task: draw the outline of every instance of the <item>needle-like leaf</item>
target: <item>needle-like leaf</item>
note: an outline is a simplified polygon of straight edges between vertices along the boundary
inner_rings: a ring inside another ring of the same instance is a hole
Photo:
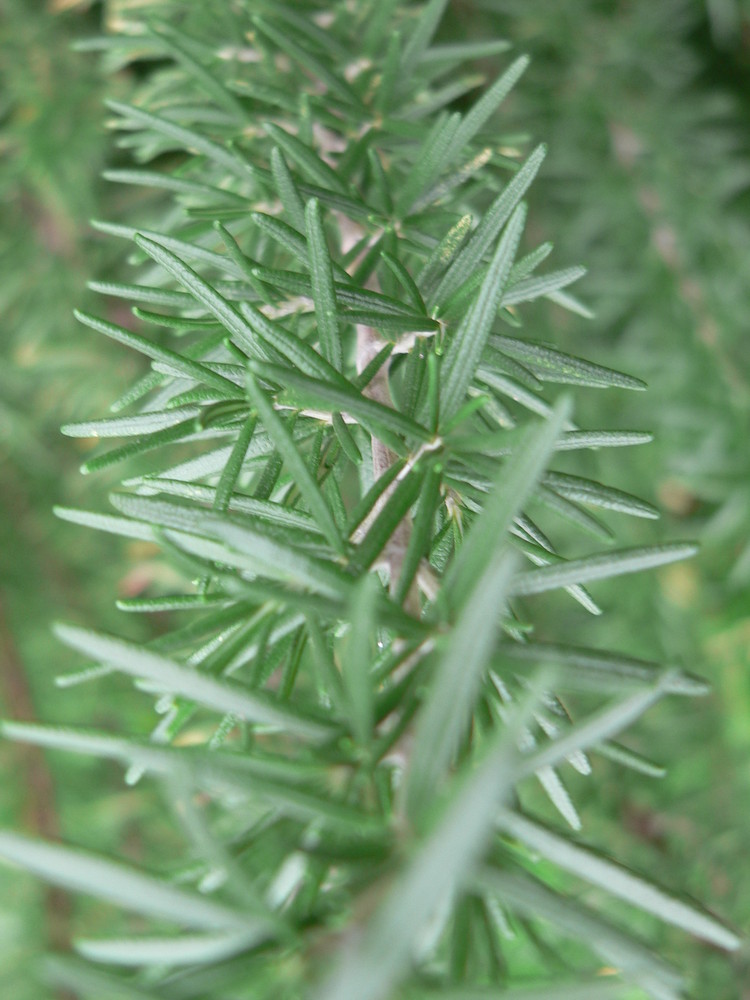
[[[586,583],[656,567],[692,557],[698,552],[697,546],[691,543],[672,543],[660,545],[635,548],[600,554],[526,571],[518,575],[511,588],[512,593],[519,596],[534,594],[572,584]]]
[[[256,922],[246,914],[144,874],[137,870],[95,855],[26,837],[19,834],[2,831],[0,835],[0,858],[21,866],[47,880],[69,890],[83,892],[151,918],[168,920],[181,925],[207,930],[249,931]]]
[[[109,636],[66,624],[58,624],[54,630],[61,641],[94,660],[109,665],[134,677],[147,680],[166,693],[178,694],[216,711],[229,712],[253,722],[279,729],[303,739],[318,741],[330,736],[330,727],[295,712],[259,693],[254,693],[235,684],[217,681],[134,644]]]
[[[318,200],[312,199],[307,204],[305,211],[306,230],[310,257],[310,270],[312,281],[312,292],[322,353],[336,369],[341,369],[342,361],[342,352],[330,255],[326,241]]]
[[[477,367],[488,340],[502,295],[520,240],[526,216],[525,207],[519,206],[511,217],[495,252],[492,262],[476,299],[459,327],[450,339],[441,368],[441,417],[443,421],[449,420],[458,410],[476,373]]]
[[[517,813],[500,809],[497,822],[500,828],[520,841],[532,851],[546,858],[562,868],[624,900],[647,911],[655,916],[721,948],[733,950],[740,946],[740,938],[713,918],[636,874],[598,854],[565,838]]]
[[[247,380],[247,391],[251,402],[257,410],[260,419],[294,478],[296,484],[306,501],[313,516],[334,549],[342,554],[345,550],[345,545],[337,526],[330,508],[316,480],[311,473],[290,432],[274,409],[273,405],[259,385],[252,373],[248,371]]]

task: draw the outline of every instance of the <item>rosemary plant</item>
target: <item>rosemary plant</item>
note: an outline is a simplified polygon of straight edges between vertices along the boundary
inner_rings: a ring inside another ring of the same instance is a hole
[[[701,695],[705,684],[680,670],[634,659],[626,652],[563,646],[535,634],[534,606],[550,590],[595,616],[601,612],[586,584],[688,558],[689,542],[623,549],[594,510],[654,519],[655,507],[621,490],[553,468],[557,452],[647,444],[644,430],[577,426],[570,394],[547,393],[547,385],[613,392],[644,389],[640,380],[537,343],[520,328],[519,306],[541,297],[576,314],[586,310],[567,290],[584,269],[540,270],[552,247],[524,247],[525,197],[545,157],[541,146],[521,161],[514,138],[499,131],[496,112],[527,67],[521,55],[475,98],[474,61],[504,54],[506,42],[436,43],[445,4],[241,2],[228,5],[141,4],[121,11],[119,35],[93,42],[116,67],[135,61],[147,67],[135,104],[111,103],[114,123],[137,166],[109,171],[108,180],[157,190],[155,200],[137,203],[130,224],[97,223],[98,229],[130,241],[139,276],[129,284],[97,283],[105,315],[77,314],[83,325],[146,356],[151,368],[113,407],[114,416],[64,427],[74,437],[127,439],[86,461],[85,473],[130,463],[110,513],[61,509],[69,521],[158,545],[185,577],[182,588],[119,601],[126,613],[168,613],[178,624],[144,646],[67,623],[56,628],[60,639],[95,663],[78,681],[122,671],[155,697],[159,721],[149,739],[6,723],[9,738],[122,762],[130,782],[159,777],[183,820],[190,847],[174,878],[159,876],[83,851],[3,832],[0,854],[63,887],[91,894],[154,921],[151,933],[76,942],[80,954],[110,971],[64,957],[51,965],[55,981],[85,997],[260,998],[512,997],[538,949],[535,998],[680,997],[682,976],[605,912],[614,897],[724,950],[737,948],[738,938],[699,907],[649,882],[588,845],[564,780],[568,767],[587,775],[597,754],[650,775],[660,770],[615,739],[660,697]],[[545,821],[523,806],[531,782],[540,783],[561,821]],[[581,533],[580,549],[561,555],[554,541],[556,521]],[[137,324],[119,325],[111,301],[130,302]],[[563,980],[552,958],[573,943]]]

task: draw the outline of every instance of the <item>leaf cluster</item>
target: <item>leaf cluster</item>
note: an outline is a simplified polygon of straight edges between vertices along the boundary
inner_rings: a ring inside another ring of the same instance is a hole
[[[477,96],[472,61],[505,51],[506,42],[443,44],[436,40],[445,0],[415,6],[242,3],[216,11],[153,3],[119,35],[91,41],[113,65],[154,61],[135,103],[111,102],[112,123],[138,166],[108,173],[108,179],[157,191],[141,222],[97,226],[129,243],[137,280],[94,284],[105,300],[99,315],[78,312],[82,325],[142,355],[150,365],[106,417],[65,425],[71,437],[117,439],[85,462],[84,473],[124,465],[123,485],[110,497],[115,513],[60,509],[63,519],[158,545],[183,573],[184,587],[119,602],[127,613],[174,615],[176,626],[145,645],[65,623],[58,637],[97,666],[61,681],[70,686],[117,670],[154,698],[159,719],[148,738],[6,723],[9,738],[123,763],[131,782],[155,775],[180,805],[189,855],[174,882],[72,848],[1,834],[0,855],[68,889],[90,893],[155,921],[152,933],[78,942],[82,956],[128,973],[100,972],[68,960],[52,967],[56,981],[85,995],[229,996],[351,998],[489,996],[517,980],[514,953],[520,946],[545,949],[537,925],[582,947],[568,984],[542,983],[541,998],[611,994],[576,978],[606,962],[621,975],[611,996],[633,987],[659,1000],[681,995],[681,975],[604,914],[597,895],[569,891],[569,876],[719,947],[733,950],[739,939],[700,908],[647,881],[522,807],[525,784],[537,781],[568,828],[582,825],[564,780],[568,767],[588,776],[597,753],[649,774],[659,769],[617,743],[618,735],[661,697],[704,694],[705,684],[678,668],[637,660],[621,652],[548,643],[533,630],[536,596],[554,591],[589,614],[601,613],[588,584],[684,559],[696,551],[690,542],[618,547],[604,513],[652,519],[658,510],[622,489],[552,468],[559,451],[646,445],[646,431],[576,425],[571,396],[547,385],[615,393],[643,389],[641,380],[526,337],[518,307],[542,297],[580,317],[587,309],[567,291],[583,269],[541,270],[552,246],[523,249],[528,191],[545,158],[540,145],[520,163],[510,137],[498,132],[496,112],[528,65],[521,55]],[[131,303],[134,323],[114,322],[111,301]],[[563,529],[579,533],[575,548],[552,540]]]

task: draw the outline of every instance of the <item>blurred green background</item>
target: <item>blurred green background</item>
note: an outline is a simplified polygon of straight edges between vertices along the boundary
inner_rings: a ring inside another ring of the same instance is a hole
[[[712,680],[711,698],[659,706],[627,738],[630,746],[668,766],[668,777],[652,781],[600,763],[594,781],[570,777],[589,840],[674,888],[682,888],[744,931],[750,930],[750,368],[750,6],[735,0],[455,0],[443,28],[444,38],[501,35],[534,59],[506,110],[510,124],[531,141],[548,141],[550,156],[530,198],[532,237],[554,241],[556,266],[585,263],[590,273],[576,289],[597,314],[590,322],[542,307],[527,314],[528,335],[648,380],[648,394],[580,393],[578,412],[584,425],[654,429],[659,439],[648,448],[595,458],[589,472],[658,503],[665,511],[661,523],[616,526],[624,544],[667,538],[700,538],[701,557],[658,573],[601,586],[596,595],[611,613],[593,623],[566,604],[539,627],[548,634],[681,664]],[[78,666],[50,637],[49,622],[62,616],[143,639],[164,623],[132,621],[114,609],[115,596],[139,593],[162,568],[147,545],[120,542],[55,521],[52,503],[93,508],[104,504],[108,477],[83,478],[80,447],[59,435],[59,423],[102,414],[137,372],[137,361],[76,327],[70,311],[86,302],[86,280],[117,275],[121,249],[88,228],[91,215],[121,221],[134,195],[98,179],[102,166],[128,160],[106,135],[103,96],[126,96],[138,81],[90,54],[75,53],[70,44],[116,22],[132,0],[98,4],[70,1],[3,0],[0,4],[0,313],[0,701],[3,715],[141,733],[149,727],[151,707],[124,682],[60,688],[54,679]],[[0,745],[0,823],[142,860],[175,836],[154,789],[125,787],[120,772],[84,759],[41,755],[23,746]],[[51,999],[32,971],[45,949],[64,947],[72,932],[110,917],[96,906],[64,898],[3,867],[0,880],[0,994],[19,1000]],[[728,960],[675,932],[645,924],[638,928],[691,975],[695,1000],[750,999],[749,953]]]

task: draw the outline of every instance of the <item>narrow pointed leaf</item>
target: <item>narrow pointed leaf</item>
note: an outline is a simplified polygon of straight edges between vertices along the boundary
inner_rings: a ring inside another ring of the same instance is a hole
[[[170,120],[133,106],[110,100],[106,102],[108,107],[123,117],[155,131],[177,142],[181,148],[195,150],[236,176],[246,179],[250,176],[250,167],[231,151],[191,129],[186,128]]]
[[[534,594],[572,584],[585,583],[657,567],[694,556],[699,549],[692,543],[672,543],[654,546],[626,549],[567,561],[561,564],[547,566],[519,574],[512,586],[512,593],[517,596]]]
[[[546,153],[546,147],[542,145],[537,147],[500,195],[496,199],[487,211],[483,219],[467,243],[455,258],[431,298],[431,305],[445,302],[471,275],[482,262],[503,227],[509,219],[526,192],[540,168]]]
[[[446,574],[443,589],[449,594],[466,595],[474,582],[484,571],[499,539],[504,537],[542,474],[553,451],[555,442],[563,427],[569,411],[567,399],[557,404],[552,419],[529,432],[517,448],[507,467],[503,468],[495,483],[482,512],[476,520]]]
[[[464,117],[455,136],[456,150],[464,150],[473,140],[510,92],[528,67],[530,61],[529,57],[524,55],[516,59],[511,65],[482,96],[472,107]]]
[[[502,336],[492,336],[491,341],[498,349],[532,367],[541,379],[604,387],[609,386],[629,389],[642,390],[646,388],[645,383],[636,378],[563,353],[544,345]]]
[[[238,931],[218,933],[207,935],[181,935],[177,937],[126,938],[97,940],[89,939],[78,939],[75,943],[76,951],[90,961],[123,966],[189,966],[215,963],[229,958],[244,950],[255,946],[268,937],[268,928],[259,926],[257,931]]]
[[[450,419],[460,407],[473,380],[492,328],[504,287],[516,253],[525,221],[525,209],[520,205],[511,218],[495,252],[492,262],[476,299],[459,327],[449,341],[441,369],[441,417],[443,421]]]
[[[422,59],[439,24],[447,4],[447,0],[431,0],[423,6],[415,25],[405,44],[400,66],[401,76],[402,81],[407,81],[412,79],[415,69]]]
[[[404,868],[397,876],[386,897],[369,920],[363,936],[343,952],[339,966],[314,996],[316,1000],[381,1000],[392,995],[393,988],[409,967],[415,942],[438,907],[469,878],[489,838],[497,808],[511,787],[516,727],[511,726],[492,741],[479,765],[457,782],[451,799],[431,832],[426,835]],[[518,721],[522,726],[531,705],[521,710]]]
[[[548,295],[577,281],[586,274],[586,269],[580,266],[566,269],[515,283],[509,287],[502,300],[501,305],[505,307],[529,301]]]
[[[454,758],[461,740],[467,731],[486,668],[498,635],[506,595],[516,563],[503,549],[502,543],[465,602],[443,653],[438,662],[423,706],[417,720],[410,757],[406,788],[407,810],[414,821],[431,805],[434,796]]]
[[[374,424],[411,439],[426,442],[432,440],[429,431],[421,425],[404,416],[398,411],[361,394],[352,387],[327,384],[317,379],[312,379],[295,372],[264,363],[254,364],[254,369],[262,377],[276,381],[293,391],[295,397],[314,407],[320,405],[332,412],[339,411],[345,412],[365,422],[370,421]]]
[[[233,337],[234,341],[252,357],[261,358],[266,357],[266,353],[258,343],[252,329],[246,321],[229,302],[205,281],[191,268],[169,250],[153,241],[141,236],[136,236],[135,241],[148,255],[163,267],[218,319]]]
[[[329,506],[316,479],[312,475],[305,460],[299,451],[290,432],[259,385],[252,373],[248,372],[247,379],[247,389],[250,400],[257,410],[260,419],[287,466],[319,527],[334,549],[342,554],[345,550],[344,543]]]
[[[307,204],[305,211],[306,230],[310,257],[310,270],[312,281],[312,293],[322,354],[334,367],[340,370],[342,363],[342,351],[337,314],[331,260],[325,236],[318,200],[312,199]]]
[[[165,692],[183,696],[216,711],[230,712],[249,721],[278,728],[298,737],[310,740],[320,740],[329,735],[328,727],[303,716],[259,693],[254,693],[235,684],[220,682],[134,644],[107,635],[60,623],[55,629],[56,635],[67,645],[95,660],[116,668],[134,677],[148,680]]]
[[[516,660],[535,663],[553,663],[557,669],[560,683],[585,689],[590,687],[596,690],[625,690],[631,687],[652,686],[665,671],[658,664],[607,651],[534,642],[530,643],[507,643],[504,648],[504,655]],[[701,696],[707,694],[710,689],[706,682],[696,677],[671,670],[666,676],[661,678],[667,692],[691,696]]]
[[[246,109],[233,92],[225,87],[222,81],[191,53],[185,45],[181,43],[180,32],[168,25],[151,25],[150,30],[159,40],[161,44],[172,57],[184,66],[188,73],[208,97],[212,99],[238,121],[243,122],[247,117]]]
[[[650,504],[624,492],[581,477],[560,473],[550,472],[545,475],[543,482],[545,486],[570,500],[589,505],[654,520],[660,516],[657,508]]]
[[[278,192],[286,213],[292,225],[301,232],[305,232],[305,209],[304,204],[295,181],[281,152],[278,147],[274,147],[271,153],[271,163],[272,171]]]
[[[170,920],[178,924],[206,930],[225,929],[242,930],[248,923],[247,915],[108,859],[75,849],[30,838],[19,834],[2,831],[0,835],[0,858],[23,867],[50,882],[68,890],[85,893],[151,918]]]
[[[288,32],[284,32],[268,21],[256,16],[253,20],[257,29],[273,41],[275,45],[306,69],[313,76],[315,80],[324,82],[330,92],[338,97],[343,101],[356,107],[361,107],[361,101],[356,93],[344,78],[340,77],[328,67],[325,62],[320,60],[307,49],[297,43]]]
[[[740,939],[716,920],[631,871],[519,814],[502,809],[497,817],[499,827],[519,840],[532,851],[539,854],[565,870],[647,912],[720,948],[733,950],[740,946]]]
[[[332,168],[320,158],[314,150],[304,144],[300,139],[273,123],[267,123],[264,128],[268,134],[279,147],[295,162],[311,181],[332,192],[348,196],[349,191],[346,185]]]
[[[345,640],[341,660],[341,675],[348,700],[351,723],[354,734],[360,745],[366,746],[371,741],[374,712],[373,680],[371,672],[376,619],[376,601],[380,585],[376,575],[365,573],[353,592],[350,605],[349,633]]]
[[[289,331],[279,322],[270,320],[249,302],[242,302],[240,306],[240,312],[257,335],[274,350],[283,356],[304,374],[341,384],[347,384],[345,379],[318,351],[303,340]]]
[[[484,891],[494,891],[503,904],[532,919],[540,919],[550,922],[568,936],[577,938],[593,949],[604,961],[618,969],[630,980],[640,986],[655,1000],[679,1000],[682,993],[682,979],[674,969],[638,941],[613,926],[598,915],[571,900],[553,892],[531,877],[486,868],[482,871],[480,883]]]
[[[138,351],[155,361],[163,361],[179,372],[182,376],[198,382],[206,384],[223,391],[229,391],[233,397],[236,396],[236,388],[232,382],[215,373],[206,366],[158,345],[137,334],[105,321],[76,310],[74,314],[81,323],[121,343]]]
[[[201,413],[199,407],[179,407],[164,411],[153,411],[135,416],[118,418],[110,418],[63,425],[61,430],[64,435],[75,437],[116,437],[137,436],[169,428]]]

